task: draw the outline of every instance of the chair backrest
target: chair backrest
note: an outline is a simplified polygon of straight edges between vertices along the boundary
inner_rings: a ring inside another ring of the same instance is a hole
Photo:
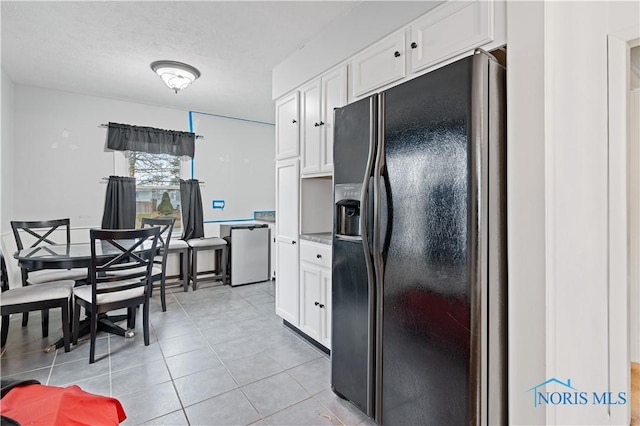
[[[128,290],[145,286],[144,297],[149,298],[149,286],[154,256],[157,256],[157,245],[160,228],[155,227],[145,229],[123,230],[90,229],[91,255],[91,261],[89,273],[89,282],[93,287],[93,304],[96,305],[97,295],[111,292]]]
[[[168,249],[175,220],[175,218],[141,218],[141,227],[143,228],[156,226],[160,228],[158,240],[158,244],[161,248],[158,250],[162,253],[161,260],[162,270],[164,274],[166,267]]]
[[[69,244],[71,239],[70,236],[70,218],[62,219],[38,221],[11,221],[11,225],[18,250],[22,250],[26,247],[32,248],[42,244]],[[59,228],[63,228],[65,240],[60,237],[60,232],[54,232]]]

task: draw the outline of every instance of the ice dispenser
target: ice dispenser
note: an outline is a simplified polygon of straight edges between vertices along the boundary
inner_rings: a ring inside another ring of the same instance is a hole
[[[361,184],[339,184],[335,185],[336,231],[336,235],[341,236],[350,236],[352,237],[361,235],[360,222],[360,210]]]

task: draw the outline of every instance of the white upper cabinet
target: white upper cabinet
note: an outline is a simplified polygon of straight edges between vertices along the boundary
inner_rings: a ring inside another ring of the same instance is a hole
[[[360,98],[385,89],[414,77],[428,68],[455,57],[470,54],[476,48],[493,44],[495,49],[496,33],[501,34],[504,26],[503,11],[491,0],[469,0],[467,1],[448,1],[402,28],[362,51],[349,61],[350,85],[350,94],[349,101],[354,101]]]
[[[455,1],[445,3],[411,24],[411,38],[408,42],[411,55],[411,69],[413,73],[464,52],[483,45],[493,40],[494,33],[493,16],[494,2],[483,0],[474,0],[472,1]]]
[[[341,66],[308,83],[300,88],[301,100],[301,109],[302,131],[301,137],[302,161],[301,172],[303,176],[315,176],[330,175],[333,169],[333,109],[345,105],[347,101],[347,75],[346,66]]]
[[[401,79],[405,77],[405,35],[403,29],[383,39],[361,52],[350,61],[351,87],[353,98],[357,98],[378,88],[385,85]]]
[[[334,116],[334,109],[346,105],[347,101],[347,69],[346,65],[338,68],[324,75],[321,80],[322,90],[322,101],[321,106],[322,110],[323,124],[321,128],[321,172],[333,172],[333,150]]]
[[[301,97],[301,108],[302,130],[301,138],[302,152],[302,166],[301,170],[302,174],[316,173],[320,172],[320,130],[321,124],[320,103],[321,99],[320,92],[321,90],[320,79],[311,81],[300,89]]]
[[[277,160],[299,156],[299,93],[296,91],[280,99],[276,102],[276,157]]]

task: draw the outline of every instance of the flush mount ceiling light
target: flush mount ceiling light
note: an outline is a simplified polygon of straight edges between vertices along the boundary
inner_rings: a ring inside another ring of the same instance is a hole
[[[176,94],[181,90],[186,88],[188,86],[201,75],[197,69],[190,65],[174,61],[163,60],[159,61],[156,61],[150,64],[151,69],[158,74],[167,85],[170,88],[174,90]]]

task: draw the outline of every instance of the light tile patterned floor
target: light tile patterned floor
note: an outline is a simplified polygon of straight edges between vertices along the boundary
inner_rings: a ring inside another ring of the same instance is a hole
[[[274,281],[268,281],[239,287],[222,286],[217,283],[204,283],[195,291],[183,292],[180,287],[168,288],[166,313],[161,312],[158,291],[154,292],[151,317],[152,329],[150,346],[145,347],[142,340],[141,317],[139,313],[135,338],[130,339],[101,333],[98,340],[96,364],[88,364],[89,341],[84,339],[67,354],[62,350],[46,354],[41,350],[61,335],[58,314],[51,313],[49,339],[41,339],[38,313],[31,314],[29,327],[21,328],[19,315],[12,317],[6,353],[0,358],[0,375],[4,378],[31,378],[52,386],[76,384],[86,391],[119,398],[129,418],[122,424],[192,425],[375,425],[371,420],[349,403],[336,397],[330,389],[330,359],[284,326],[274,310]]]

